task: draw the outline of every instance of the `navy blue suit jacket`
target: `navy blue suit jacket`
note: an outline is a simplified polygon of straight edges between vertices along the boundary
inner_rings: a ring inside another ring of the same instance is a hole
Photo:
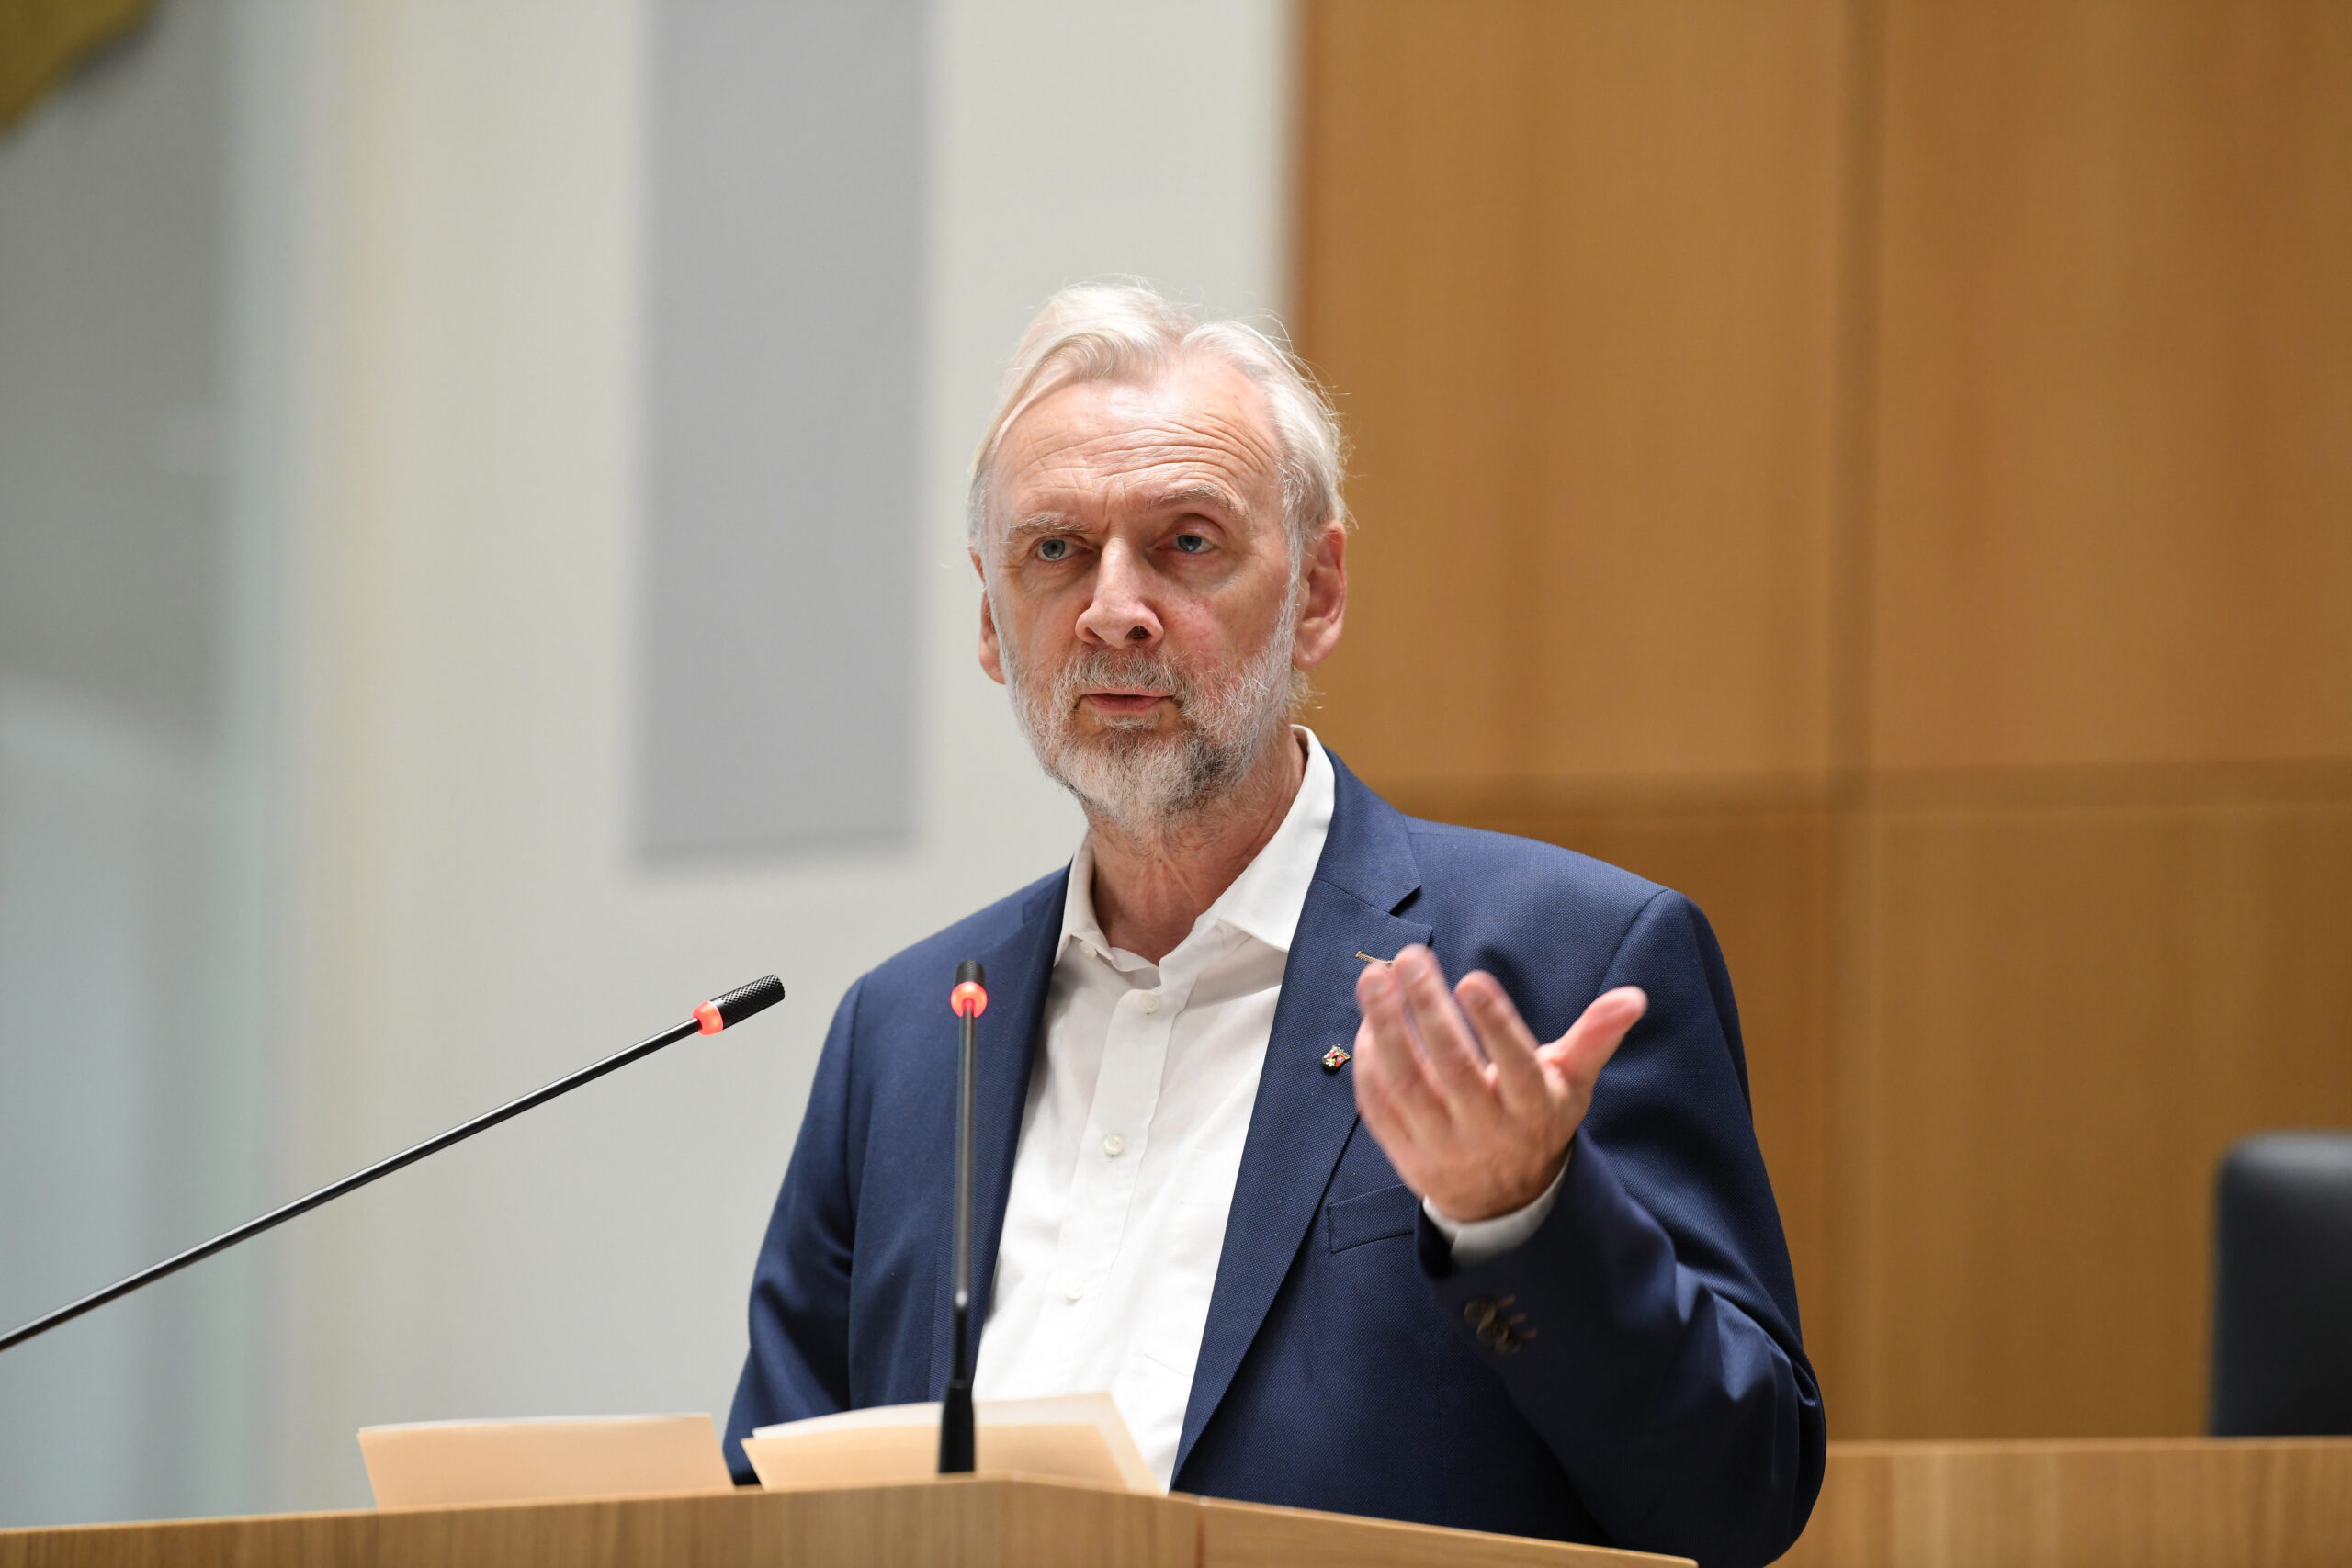
[[[1751,1125],[1744,1055],[1728,976],[1707,922],[1683,897],[1562,848],[1404,818],[1335,761],[1338,794],[1329,838],[1293,942],[1238,1181],[1177,1457],[1176,1491],[1690,1555],[1712,1568],[1768,1562],[1801,1533],[1823,1476],[1826,1432],[1776,1208]],[[748,1356],[728,1427],[729,1462],[749,1480],[740,1440],[757,1426],[847,1408],[939,1399],[947,1381],[956,1026],[945,1001],[959,960],[979,958],[992,988],[978,1069],[975,1281],[983,1322],[1064,901],[1063,871],[903,952],[860,979],[839,1005],[753,1280]],[[1325,1069],[1327,1050],[1354,1041],[1361,953],[1386,958],[1415,941],[1430,943],[1450,976],[1482,967],[1498,976],[1540,1038],[1558,1037],[1599,992],[1626,983],[1645,988],[1651,1007],[1600,1077],[1554,1209],[1532,1240],[1496,1258],[1460,1269],[1356,1113],[1351,1068]],[[1473,1331],[1487,1302],[1515,1321],[1510,1348],[1496,1349]]]

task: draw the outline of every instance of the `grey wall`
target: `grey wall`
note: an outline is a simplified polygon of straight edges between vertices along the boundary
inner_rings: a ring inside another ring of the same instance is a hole
[[[85,615],[107,631],[76,651],[27,637],[0,766],[0,1316],[17,1314],[391,1151],[662,1024],[709,991],[776,968],[793,998],[747,1028],[654,1058],[0,1360],[0,1524],[190,1511],[366,1506],[355,1427],[423,1417],[725,1408],[743,1354],[744,1291],[834,1001],[873,963],[1067,859],[1083,823],[1040,772],[972,654],[978,600],[959,524],[963,468],[1016,333],[1054,287],[1103,272],[1137,272],[1219,307],[1279,303],[1289,19],[1279,0],[935,0],[925,15],[921,368],[904,631],[912,645],[913,830],[899,848],[645,863],[639,790],[646,628],[650,54],[662,0],[164,0],[153,43],[51,106],[0,151],[0,254],[62,202],[69,254],[40,281],[1,265],[0,383],[40,392],[26,344],[104,365],[211,330],[202,359],[123,373],[95,454],[214,475],[164,510],[105,504],[97,528],[187,522],[208,565],[131,581],[108,570],[40,578],[61,636]],[[17,438],[40,398],[1,403],[0,534],[25,541],[18,462],[82,460]],[[187,615],[181,703],[107,672],[171,667],[138,649]],[[202,232],[175,226],[167,185],[207,170]],[[282,1006],[270,1007],[264,935],[284,940]],[[212,414],[154,422],[185,385]],[[1185,90],[1138,94],[1137,61]]]
[[[639,836],[651,857],[716,856],[903,842],[911,827],[914,515],[920,408],[924,7],[911,0],[671,0],[650,7],[649,164]]]
[[[90,67],[0,144],[0,1318],[8,1327],[242,1219],[259,1204],[264,978],[253,792],[261,774],[246,655],[267,642],[240,619],[262,612],[238,468],[249,406],[241,335],[251,323],[238,285],[250,171],[240,165],[243,3],[162,6],[154,22]],[[245,1495],[257,1324],[254,1258],[220,1259],[0,1357],[0,1526],[190,1512],[232,1506]]]

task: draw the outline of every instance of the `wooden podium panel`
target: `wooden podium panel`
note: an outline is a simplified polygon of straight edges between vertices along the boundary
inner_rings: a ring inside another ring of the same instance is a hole
[[[1466,1568],[1657,1568],[1688,1560],[1343,1517],[1023,1478],[958,1477],[899,1486],[788,1492],[740,1492],[566,1502],[381,1510],[0,1531],[0,1568],[1250,1568],[1306,1564]]]
[[[1336,1568],[1657,1568],[1690,1562],[1688,1559],[1207,1498],[1185,1498],[1197,1511],[1200,1525],[1199,1568],[1295,1568],[1301,1564],[1329,1564]]]
[[[1805,1535],[1781,1562],[1785,1568],[1869,1568],[1914,1563],[1947,1568],[2120,1568],[2161,1564],[2189,1568],[2335,1568],[2352,1562],[2352,1439],[2157,1439],[1833,1443],[1822,1494]]]
[[[1016,1477],[967,1477],[882,1487],[731,1493],[0,1530],[0,1568],[1636,1568],[1686,1560],[1356,1517]],[[2352,1562],[2352,1439],[2179,1440],[1832,1444],[1826,1482],[1808,1531],[1782,1562],[1789,1568],[1871,1568],[1915,1563],[1944,1568],[2296,1568]]]

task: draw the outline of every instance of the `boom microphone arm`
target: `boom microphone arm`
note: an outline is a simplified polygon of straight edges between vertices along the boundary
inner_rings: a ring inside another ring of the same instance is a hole
[[[777,976],[770,975],[698,1006],[685,1021],[461,1124],[24,1325],[0,1337],[0,1353],[536,1107],[689,1036],[716,1033],[784,999],[785,990]]]

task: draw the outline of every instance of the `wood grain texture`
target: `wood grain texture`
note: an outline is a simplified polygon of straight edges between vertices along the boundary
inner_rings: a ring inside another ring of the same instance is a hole
[[[1330,739],[1360,770],[1397,785],[1692,771],[1808,771],[1826,762],[1828,536],[1837,251],[1838,8],[1824,0],[1777,0],[1748,6],[1487,0],[1442,6],[1384,2],[1307,6],[1297,333],[1303,350],[1334,383],[1354,435],[1351,625],[1340,652],[1324,671]]]
[[[1201,1499],[1201,1568],[1287,1568],[1319,1563],[1353,1568],[1664,1568],[1689,1559],[1236,1503]]]
[[[2352,10],[2323,1],[1827,0],[1711,10],[1589,0],[1437,6],[1329,1],[1306,6],[1297,327],[1356,434],[1355,609],[1317,725],[1369,780],[1415,812],[1568,843],[1690,893],[1715,920],[1741,994],[1758,1126],[1798,1268],[1808,1338],[1838,1433],[1886,1438],[2191,1432],[2202,1426],[2211,1164],[2230,1139],[2267,1125],[2352,1122]]]
[[[1301,348],[1335,384],[1355,443],[1349,497],[1363,529],[1351,546],[1351,631],[1340,659],[1318,671],[1337,748],[1383,774],[1408,769],[1481,778],[1519,766],[1516,682],[1500,678],[1519,658],[1521,632],[1502,596],[1523,554],[1512,521],[1527,512],[1524,425],[1507,404],[1530,347],[1510,303],[1524,298],[1532,276],[1537,59],[1528,46],[1529,5],[1483,0],[1446,8],[1378,1],[1306,6],[1301,152],[1307,169],[1299,235],[1305,281],[1294,326]],[[1386,726],[1377,710],[1393,703],[1404,721]]]
[[[2352,1124],[2352,790],[2251,795],[2233,779],[2189,800],[2188,780],[2134,792],[2127,775],[2077,797],[1980,781],[1947,783],[1874,807],[1861,828],[1864,1011],[1838,1073],[1859,1138],[1841,1168],[1861,1207],[1838,1252],[1843,1429],[1901,1437],[2076,1436],[2188,1433],[2202,1428],[2209,1340],[2211,1181],[2220,1156],[2237,1136],[2270,1126]]]
[[[2086,0],[1894,0],[1887,6],[1879,277],[1871,728],[1877,761],[1894,767],[2074,765],[2352,754],[2352,10],[2333,0],[2203,0],[2150,7]]]
[[[1943,1568],[2140,1568],[2155,1563],[2197,1568],[2331,1568],[2352,1560],[2352,1439],[2231,1440],[2171,1439],[2133,1442],[1934,1444],[1833,1444],[1822,1496],[1805,1534],[1781,1562],[1789,1568],[1882,1568],[1890,1563]]]
[[[1257,1564],[1447,1565],[1451,1568],[1589,1568],[1679,1563],[1688,1560],[1361,1518],[1029,1479],[944,1478],[909,1485],[406,1509],[0,1531],[0,1568],[450,1568],[491,1562],[508,1568],[1250,1568]]]
[[[711,1494],[699,1495],[286,1516],[0,1532],[0,1568],[209,1568],[227,1562],[244,1568],[450,1568],[491,1562],[505,1568],[745,1568],[783,1563],[898,1568],[1084,1568],[1097,1564],[1190,1568],[1198,1559],[1198,1509],[1189,1501],[1047,1481],[947,1479],[917,1485],[821,1492]]]

